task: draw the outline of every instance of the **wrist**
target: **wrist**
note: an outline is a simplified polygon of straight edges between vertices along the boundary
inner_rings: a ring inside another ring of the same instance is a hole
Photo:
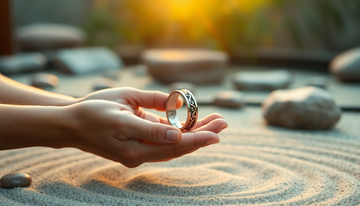
[[[43,106],[30,106],[8,105],[0,105],[0,149],[13,149],[36,146],[42,146],[55,148],[70,147],[68,139],[71,132],[71,118],[68,112],[64,111],[67,107]]]

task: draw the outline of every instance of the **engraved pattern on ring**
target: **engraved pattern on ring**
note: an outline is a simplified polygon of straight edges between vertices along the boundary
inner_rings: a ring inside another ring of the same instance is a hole
[[[189,103],[189,108],[190,118],[189,122],[185,128],[185,130],[189,130],[195,125],[197,116],[197,110],[195,101],[191,94],[187,91],[186,90],[182,90],[182,91],[187,99]]]

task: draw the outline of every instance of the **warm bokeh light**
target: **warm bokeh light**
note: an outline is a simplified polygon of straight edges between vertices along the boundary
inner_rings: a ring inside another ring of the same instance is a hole
[[[93,5],[97,11],[93,14],[85,28],[89,33],[91,45],[97,44],[104,45],[104,41],[115,47],[120,44],[131,45],[144,45],[148,47],[190,47],[219,49],[231,52],[237,51],[239,47],[246,48],[261,46],[266,47],[280,46],[297,47],[301,46],[313,49],[324,45],[333,46],[323,37],[333,32],[334,28],[340,29],[348,24],[344,8],[356,8],[353,1],[341,1],[343,9],[339,8],[337,1],[324,1],[296,0],[292,1],[278,0],[159,0],[155,1],[133,0],[94,0]],[[360,16],[360,5],[359,9],[348,10],[353,16]]]
[[[195,10],[197,5],[196,2],[197,1],[189,0],[170,0],[172,1],[167,1],[167,6],[169,10],[169,17],[170,15],[171,19],[178,20],[188,20],[192,18],[193,16],[194,10]]]

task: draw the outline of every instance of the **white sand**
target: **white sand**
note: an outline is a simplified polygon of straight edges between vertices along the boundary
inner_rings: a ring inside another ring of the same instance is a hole
[[[230,123],[230,127],[221,135],[221,143],[169,162],[146,164],[134,169],[128,169],[119,164],[73,149],[65,149],[33,148],[0,152],[0,175],[16,171],[27,172],[33,176],[33,184],[28,188],[0,189],[0,205],[172,205],[236,205],[247,204],[270,205],[309,205],[313,204],[330,205],[360,205],[360,113],[345,113],[336,128],[330,131],[296,131],[267,126],[263,124],[259,109],[248,108],[235,116],[233,110],[220,111]]]

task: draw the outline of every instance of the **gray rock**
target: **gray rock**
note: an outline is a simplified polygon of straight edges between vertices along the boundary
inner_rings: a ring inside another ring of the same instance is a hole
[[[169,92],[173,92],[171,91],[176,90],[186,89],[190,91],[191,93],[195,94],[196,90],[196,86],[194,84],[187,82],[174,82],[169,85]]]
[[[116,85],[115,84],[114,80],[107,78],[103,78],[98,80],[94,83],[93,90],[94,91],[102,90],[105,89],[112,88]]]
[[[136,75],[137,76],[142,77],[148,75],[148,68],[144,65],[138,65],[133,68]]]
[[[329,67],[330,70],[339,80],[344,81],[355,81],[359,82],[360,80],[360,47],[353,49],[345,52],[337,56],[330,62]]]
[[[32,179],[30,175],[25,173],[9,173],[11,174],[4,175],[0,180],[0,186],[4,188],[25,187],[29,187],[32,182]]]
[[[264,118],[268,121],[268,123],[291,128],[306,129],[328,129],[334,126],[336,122],[340,119],[341,113],[340,109],[336,105],[330,93],[322,89],[315,87],[307,87],[303,88],[290,90],[278,90],[273,92],[266,98],[262,104],[262,110]]]
[[[216,94],[214,100],[214,104],[220,107],[235,108],[239,108],[243,106],[244,106],[244,98],[241,92],[235,91],[223,91]]]
[[[237,90],[249,90],[270,91],[278,89],[288,88],[292,80],[292,76],[290,72],[286,70],[280,70],[266,71],[256,72],[244,71],[236,73],[234,77],[233,82]]]
[[[118,47],[116,51],[117,51],[118,55],[127,63],[125,64],[135,64],[139,62],[141,55],[144,49],[144,47],[140,45],[122,45]]]
[[[7,74],[13,74],[23,72],[29,72],[38,71],[43,69],[46,67],[47,61],[46,57],[43,54],[39,53],[21,53],[11,56],[1,56],[0,59],[0,73]]]
[[[38,23],[25,26],[19,28],[16,33],[16,40],[21,50],[30,51],[37,51],[50,50],[64,48],[70,48],[79,46],[83,44],[85,40],[85,35],[83,31],[78,28],[73,26],[60,24]]]
[[[228,61],[227,53],[208,50],[188,49],[155,49],[145,51],[143,55],[143,62],[148,68],[150,74],[155,78],[162,82],[167,84],[175,82],[188,82],[198,84],[203,84],[218,83],[222,81]]]
[[[38,88],[51,88],[56,87],[59,83],[59,78],[56,76],[52,74],[44,73],[38,73],[40,74],[35,74],[31,76],[31,85]]]
[[[307,82],[307,86],[313,86],[318,87],[324,89],[326,89],[327,82],[327,78],[323,77],[312,77],[310,78],[309,78]]]
[[[107,70],[103,73],[103,77],[115,80],[115,81],[119,79],[120,73],[121,72],[117,69],[111,69]]]
[[[76,75],[94,72],[100,71],[104,71],[108,69],[120,69],[123,65],[121,59],[118,58],[115,53],[108,49],[104,48],[82,48],[80,49],[65,49],[58,52],[55,64],[58,69],[66,73],[74,74]]]

